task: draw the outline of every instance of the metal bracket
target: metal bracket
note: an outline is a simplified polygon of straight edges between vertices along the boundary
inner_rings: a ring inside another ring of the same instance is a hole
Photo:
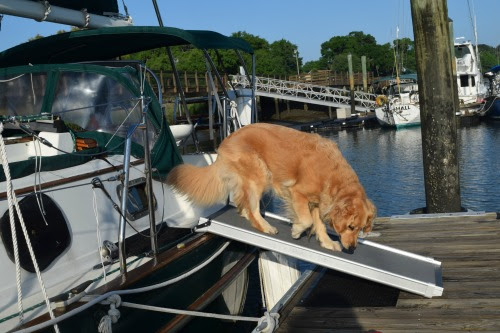
[[[191,230],[195,231],[208,227],[211,225],[212,221],[211,219],[208,219],[206,222],[202,223],[199,224],[192,228],[194,229]]]

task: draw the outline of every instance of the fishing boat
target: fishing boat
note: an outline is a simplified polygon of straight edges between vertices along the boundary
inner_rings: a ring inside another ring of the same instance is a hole
[[[53,329],[66,332],[106,331],[107,327],[119,332],[170,330],[196,330],[185,315],[140,311],[122,305],[127,302],[153,306],[201,310],[210,305],[222,313],[237,314],[241,311],[247,290],[247,268],[255,257],[255,248],[214,235],[193,232],[201,216],[206,217],[222,208],[224,204],[204,208],[192,205],[162,183],[170,169],[181,163],[207,165],[215,160],[216,154],[181,155],[161,107],[161,82],[142,62],[116,59],[120,56],[148,49],[181,45],[191,45],[205,51],[216,48],[254,53],[245,41],[206,31],[183,30],[174,28],[121,26],[74,31],[27,42],[0,53],[0,145],[2,170],[0,177],[0,224],[1,246],[0,331]],[[148,77],[154,81],[155,91],[148,81]]]

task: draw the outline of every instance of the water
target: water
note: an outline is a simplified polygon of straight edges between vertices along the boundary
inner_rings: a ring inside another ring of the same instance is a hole
[[[335,141],[344,155],[356,172],[368,195],[378,208],[378,217],[404,214],[414,209],[426,206],[425,201],[425,195],[421,141],[421,127],[414,127],[400,130],[377,128],[332,132],[321,134]],[[500,144],[500,123],[483,123],[477,126],[458,129],[460,177],[462,206],[470,210],[492,212],[500,211],[500,196],[497,192],[500,188],[500,156],[499,152]]]

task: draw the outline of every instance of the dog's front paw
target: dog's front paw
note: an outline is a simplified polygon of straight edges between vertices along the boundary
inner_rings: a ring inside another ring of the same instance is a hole
[[[278,233],[278,229],[270,225],[264,230],[264,232],[269,234],[273,234],[273,235]]]
[[[299,239],[304,231],[304,230],[301,226],[297,224],[293,224],[292,226],[291,233],[292,238],[297,239]]]
[[[341,251],[342,248],[339,242],[330,240],[326,241],[323,241],[319,244],[324,248],[335,251]]]

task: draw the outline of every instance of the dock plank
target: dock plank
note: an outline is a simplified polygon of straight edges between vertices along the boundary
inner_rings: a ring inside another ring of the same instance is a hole
[[[323,301],[321,306],[306,306],[309,297],[320,297],[312,291],[299,300],[280,324],[278,332],[297,332],[320,333],[336,331],[343,332],[366,332],[374,330],[386,333],[413,332],[500,332],[500,221],[495,213],[466,217],[418,218],[401,219],[397,218],[377,218],[373,232],[380,233],[379,237],[368,238],[372,241],[433,258],[442,262],[444,294],[440,297],[429,299],[402,291],[394,306],[353,306],[345,307],[325,306]]]

